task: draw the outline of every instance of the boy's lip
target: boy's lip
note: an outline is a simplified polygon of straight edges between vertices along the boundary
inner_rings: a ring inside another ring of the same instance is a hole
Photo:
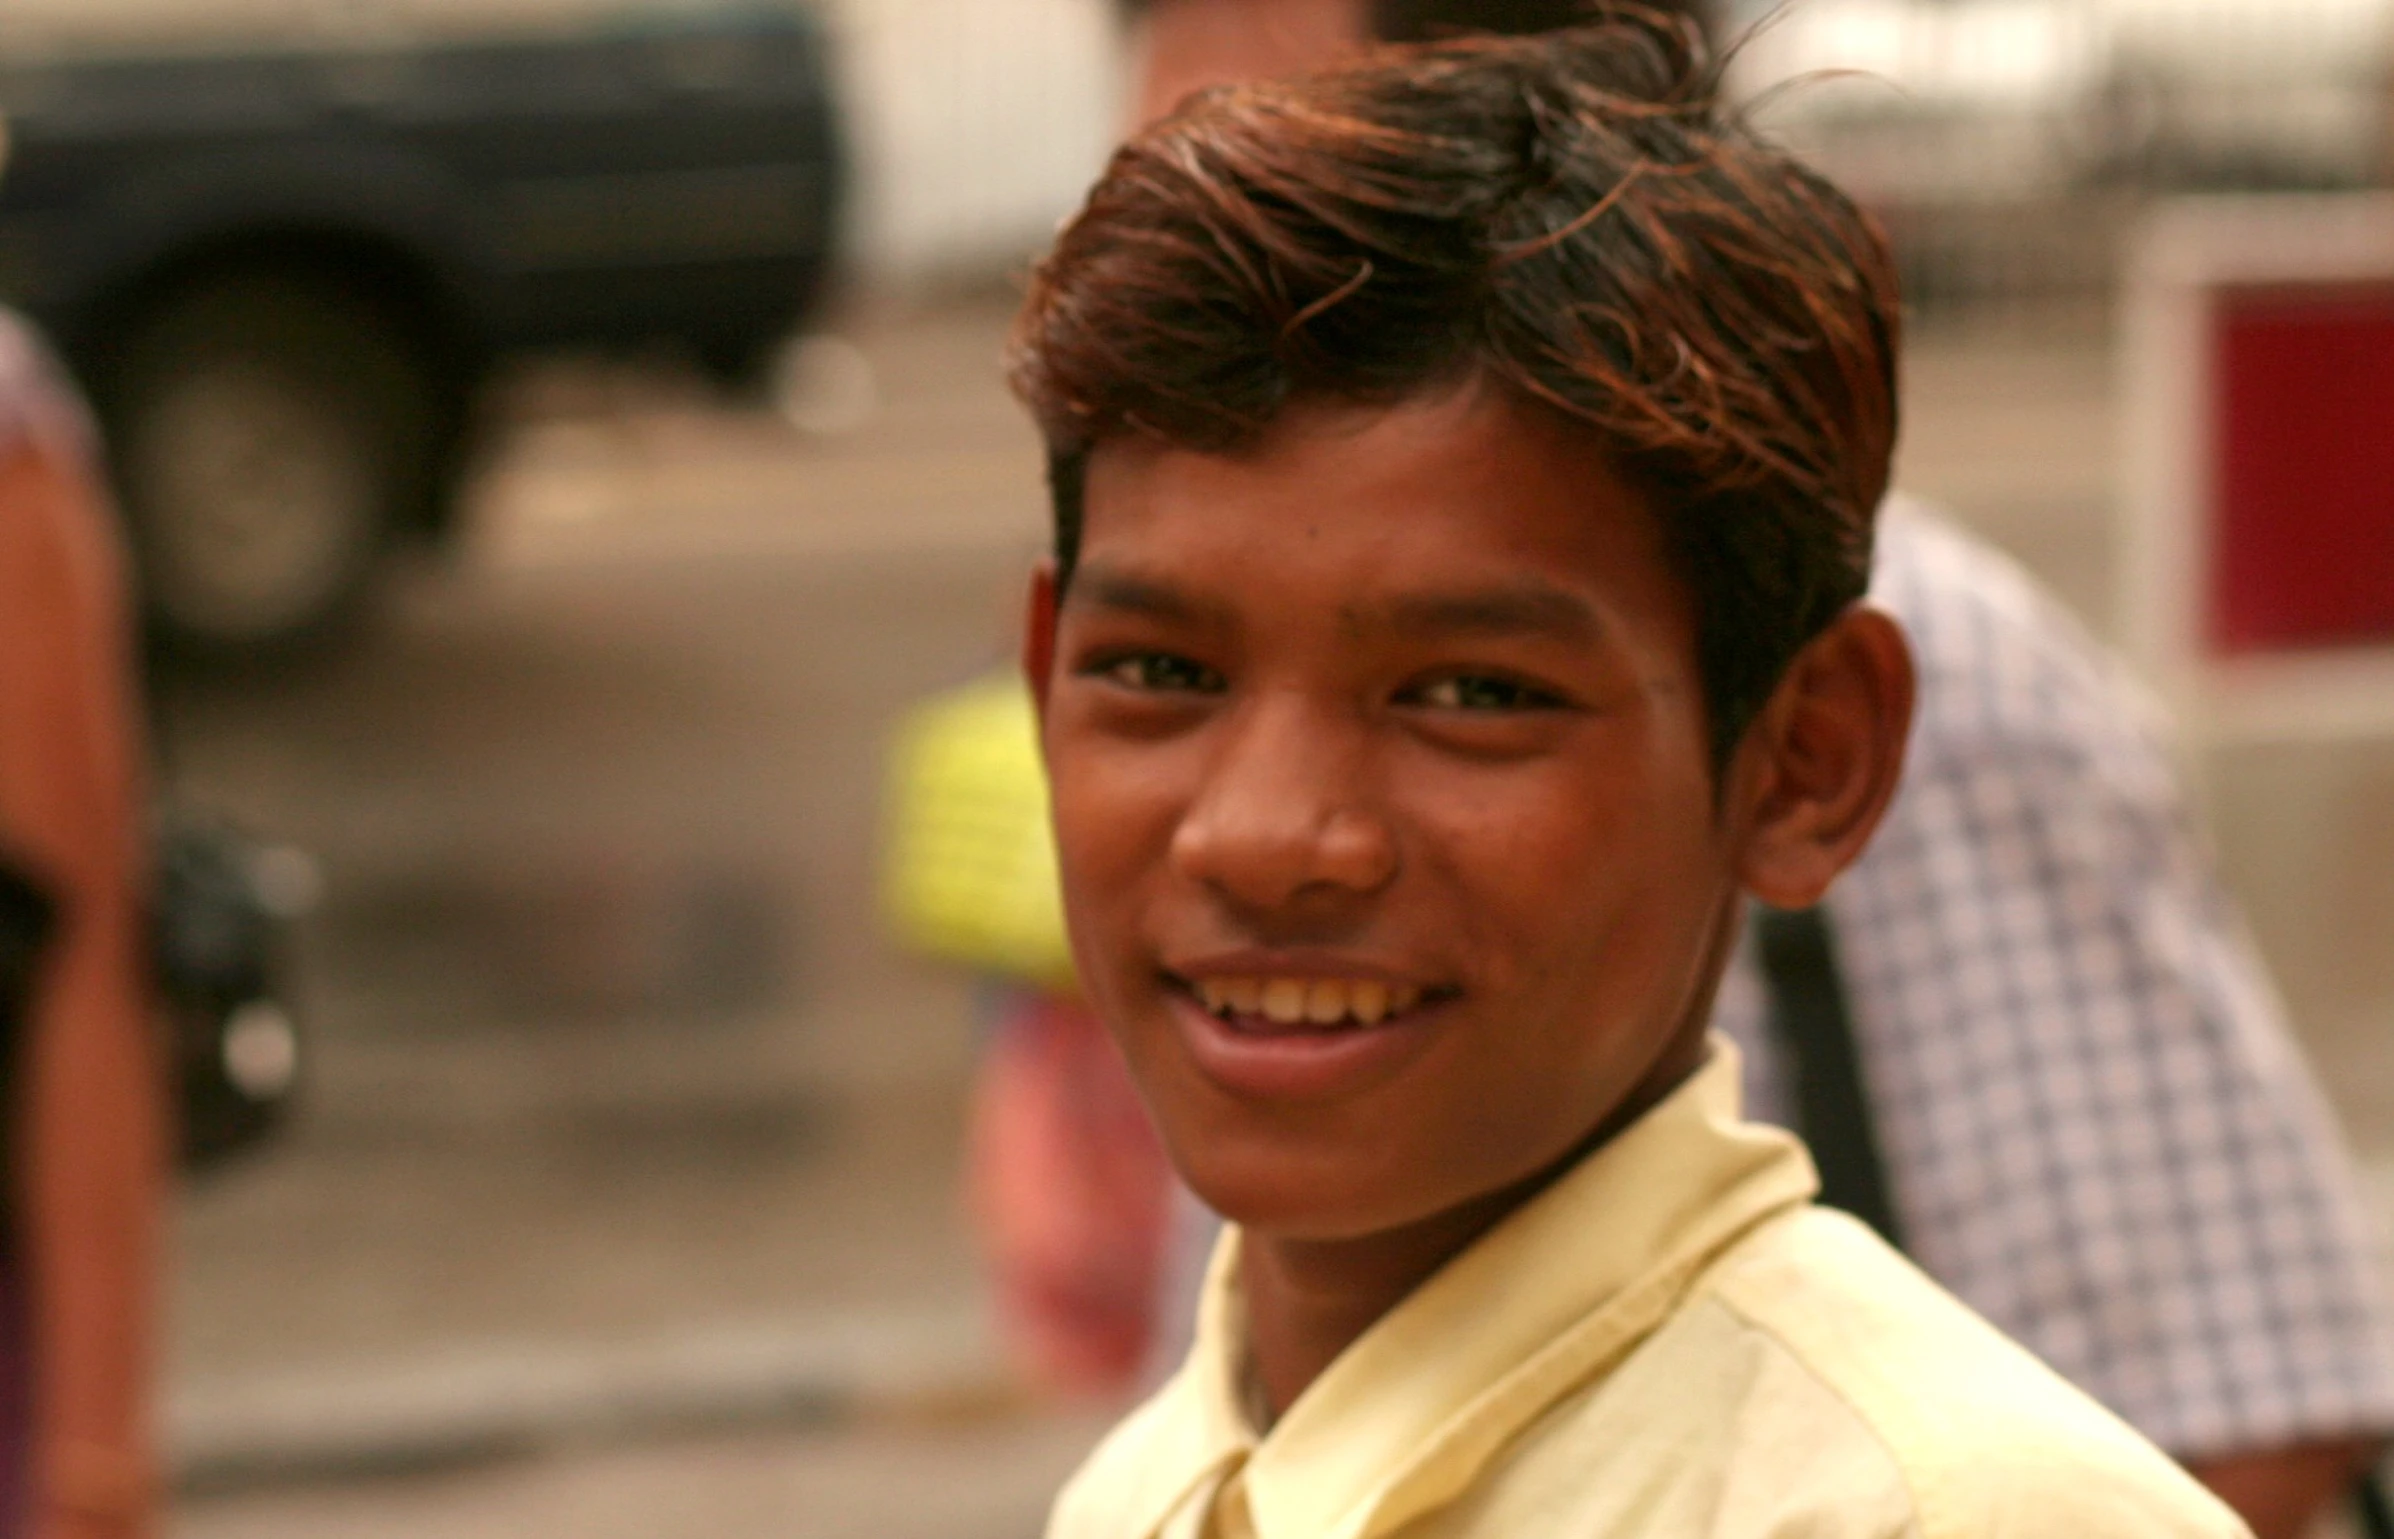
[[[1257,950],[1209,957],[1167,970],[1163,979],[1168,1008],[1197,1068],[1221,1088],[1237,1096],[1267,1099],[1327,1099],[1384,1076],[1423,1048],[1457,990],[1423,983],[1407,970],[1330,954]],[[1295,985],[1303,985],[1316,1008],[1312,1017],[1291,1018]]]
[[[1165,964],[1166,975],[1181,981],[1237,976],[1373,980],[1389,985],[1410,984],[1428,991],[1435,986],[1418,968],[1406,967],[1334,950],[1305,948],[1247,948],[1179,958]]]

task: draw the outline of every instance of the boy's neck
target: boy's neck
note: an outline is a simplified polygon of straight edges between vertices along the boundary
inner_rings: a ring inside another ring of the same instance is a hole
[[[1394,1231],[1341,1240],[1286,1239],[1250,1232],[1242,1236],[1240,1279],[1246,1300],[1247,1336],[1258,1406],[1275,1422],[1315,1378],[1352,1343],[1438,1269],[1535,1194],[1510,1187]],[[1541,1173],[1536,1186],[1549,1185],[1555,1174]]]
[[[1245,1298],[1250,1362],[1258,1402],[1274,1423],[1335,1359],[1430,1276],[1670,1094],[1703,1064],[1709,1048],[1700,1029],[1676,1041],[1637,1091],[1561,1157],[1523,1180],[1404,1226],[1353,1238],[1326,1240],[1294,1238],[1249,1230],[1242,1235],[1239,1278]]]

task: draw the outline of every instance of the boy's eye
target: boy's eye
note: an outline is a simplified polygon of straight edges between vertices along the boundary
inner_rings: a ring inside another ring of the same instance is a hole
[[[1217,671],[1187,658],[1167,653],[1138,653],[1115,658],[1102,664],[1094,671],[1123,687],[1144,692],[1213,693],[1223,688],[1224,680]]]
[[[1554,709],[1566,704],[1560,695],[1526,682],[1498,675],[1461,674],[1435,679],[1409,692],[1409,702],[1436,709],[1482,712],[1504,712]]]

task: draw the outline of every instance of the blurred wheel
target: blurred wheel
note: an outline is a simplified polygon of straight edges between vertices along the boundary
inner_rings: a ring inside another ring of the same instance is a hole
[[[330,287],[280,278],[240,276],[189,290],[153,312],[127,343],[104,398],[114,460],[141,570],[147,615],[168,644],[181,651],[233,655],[271,650],[317,633],[345,616],[367,590],[391,534],[425,500],[436,466],[432,374],[394,319],[373,304]]]

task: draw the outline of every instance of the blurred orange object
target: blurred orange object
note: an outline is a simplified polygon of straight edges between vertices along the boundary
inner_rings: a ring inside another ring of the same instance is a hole
[[[116,528],[80,409],[29,330],[0,310],[0,856],[55,905],[61,922],[25,1010],[3,1122],[6,1250],[0,1269],[25,1301],[25,1341],[0,1351],[0,1389],[9,1417],[0,1468],[31,1483],[14,1511],[0,1510],[0,1532],[42,1539],[138,1539],[157,1532],[161,1516],[151,1414],[158,1281],[167,1176],[166,1127],[144,929],[142,774],[127,598]]]
[[[1002,1316],[1031,1373],[1044,1387],[1074,1394],[1115,1398],[1132,1390],[1149,1357],[1169,1223],[1170,1169],[1118,1052],[1097,1017],[1076,998],[1024,990],[1008,996],[976,1086],[969,1165],[971,1198],[993,1266]]]

